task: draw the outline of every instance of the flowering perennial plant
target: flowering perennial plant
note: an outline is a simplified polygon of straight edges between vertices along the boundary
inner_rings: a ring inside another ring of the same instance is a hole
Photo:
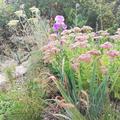
[[[52,37],[50,39],[48,44],[43,47],[43,49],[44,59],[43,57],[44,62],[50,64],[55,72],[57,76],[59,76],[60,81],[59,85],[57,84],[59,87],[65,100],[72,103],[73,104],[79,109],[79,102],[84,99],[80,99],[80,94],[82,90],[87,91],[88,91],[89,103],[87,100],[87,110],[86,114],[91,118],[94,119],[98,117],[101,113],[103,110],[107,94],[108,91],[112,91],[115,93],[115,97],[116,97],[120,98],[119,92],[120,86],[120,81],[119,83],[120,76],[119,71],[120,73],[120,37],[118,33],[118,32],[114,35],[110,36],[108,32],[106,31],[98,31],[97,33],[93,32],[92,33],[92,28],[85,26],[82,28],[76,27],[68,30],[68,29],[63,30],[65,28],[61,25],[65,25],[64,22],[64,17],[62,16],[56,16],[55,20],[56,22],[53,27],[56,33],[62,26],[63,31],[57,36],[53,34],[51,36],[54,36],[52,41]],[[68,100],[65,95],[67,95],[70,100],[71,101],[68,101]],[[110,85],[110,87],[109,88],[106,86]]]
[[[64,17],[60,15],[57,15],[55,18],[55,22],[53,26],[53,30],[56,32],[58,32],[60,30],[64,30],[68,27],[67,26],[64,22]]]

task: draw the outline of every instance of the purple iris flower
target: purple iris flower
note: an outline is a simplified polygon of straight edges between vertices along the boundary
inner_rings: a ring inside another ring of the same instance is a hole
[[[55,22],[56,21],[53,26],[53,30],[57,32],[57,31],[61,30],[65,30],[67,27],[68,26],[64,23],[64,19],[65,20],[63,16],[59,15],[58,14],[55,18]]]
[[[65,20],[63,16],[59,15],[58,14],[55,18],[55,21],[58,23],[63,23],[64,21]]]
[[[58,23],[54,23],[53,28],[54,31],[58,31],[61,27],[62,26]]]
[[[63,30],[67,29],[67,26],[64,22],[62,25]]]

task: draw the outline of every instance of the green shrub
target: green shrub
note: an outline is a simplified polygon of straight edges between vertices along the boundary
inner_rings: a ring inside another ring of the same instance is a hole
[[[0,0],[0,27],[4,26],[4,24],[5,26],[7,22],[12,18],[13,14],[13,13],[16,9],[18,6],[17,7],[17,2],[13,3],[15,4],[10,3],[12,4],[7,4],[2,0]]]
[[[81,27],[82,26],[86,24],[89,25],[94,28],[102,29],[106,29],[111,28],[115,24],[119,26],[119,6],[118,1],[113,0],[111,1],[104,0],[98,1],[90,0],[84,1],[86,0],[68,0],[70,1],[64,0],[43,0],[37,0],[33,1],[31,0],[25,1],[27,0],[23,0],[21,1],[17,1],[14,5],[12,4],[8,4],[6,5],[7,9],[5,8],[3,8],[3,12],[1,13],[1,20],[4,22],[9,19],[9,14],[11,15],[12,11],[15,11],[21,3],[25,5],[25,9],[27,16],[30,16],[29,8],[33,6],[35,6],[39,8],[41,13],[41,16],[44,16],[48,18],[52,18],[58,14],[64,15],[66,18],[66,20],[70,27],[71,26],[75,26],[77,21],[77,25]],[[7,15],[5,12],[8,9],[9,12],[9,13],[7,12]],[[78,8],[76,9],[76,4]],[[110,22],[107,22],[108,21]]]
[[[5,93],[7,94],[1,93],[0,101],[1,99],[0,105],[1,109],[0,114],[1,120],[5,120],[3,119],[10,120],[29,120],[27,119],[33,120],[37,120],[41,119],[42,115],[45,105],[45,103],[43,99],[44,95],[44,91],[42,91],[43,87],[41,84],[41,86],[37,84],[37,83],[33,81],[29,81],[25,86],[18,89],[15,87],[19,87],[14,85],[11,91],[10,89],[9,92]]]

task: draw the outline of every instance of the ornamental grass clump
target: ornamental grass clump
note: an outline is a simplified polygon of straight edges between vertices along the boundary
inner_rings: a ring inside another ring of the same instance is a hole
[[[47,49],[42,51],[45,57],[50,55],[51,56],[46,58],[48,59],[43,59],[45,63],[47,63],[52,71],[59,80],[54,80],[62,95],[66,102],[68,102],[74,105],[75,107],[80,113],[85,114],[86,118],[93,120],[99,119],[105,107],[105,105],[108,99],[108,96],[111,91],[115,93],[115,97],[120,98],[119,91],[120,85],[119,81],[120,77],[119,71],[120,73],[120,39],[115,42],[112,40],[110,35],[105,30],[104,34],[98,34],[99,32],[96,33],[91,31],[93,30],[89,27],[85,27],[81,28],[76,27],[68,30],[68,29],[61,31],[63,32],[59,31],[58,32],[53,35],[55,35],[54,40],[50,39],[47,45],[42,48],[46,48]],[[88,99],[81,99],[81,91],[85,91],[88,97]],[[50,43],[54,44],[54,47],[47,47],[51,44]],[[86,30],[84,29],[88,29],[88,31]],[[84,108],[84,113],[83,111]]]

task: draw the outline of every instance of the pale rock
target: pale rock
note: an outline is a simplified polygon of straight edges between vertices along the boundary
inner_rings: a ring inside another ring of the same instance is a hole
[[[17,66],[15,72],[16,77],[18,77],[22,76],[27,72],[27,68],[21,65],[19,66]]]
[[[10,67],[16,66],[18,64],[13,60],[6,60],[5,62],[1,64],[1,67],[4,69]]]
[[[6,90],[8,88],[8,84],[6,83],[8,83],[5,76],[2,74],[0,74],[0,90]]]

